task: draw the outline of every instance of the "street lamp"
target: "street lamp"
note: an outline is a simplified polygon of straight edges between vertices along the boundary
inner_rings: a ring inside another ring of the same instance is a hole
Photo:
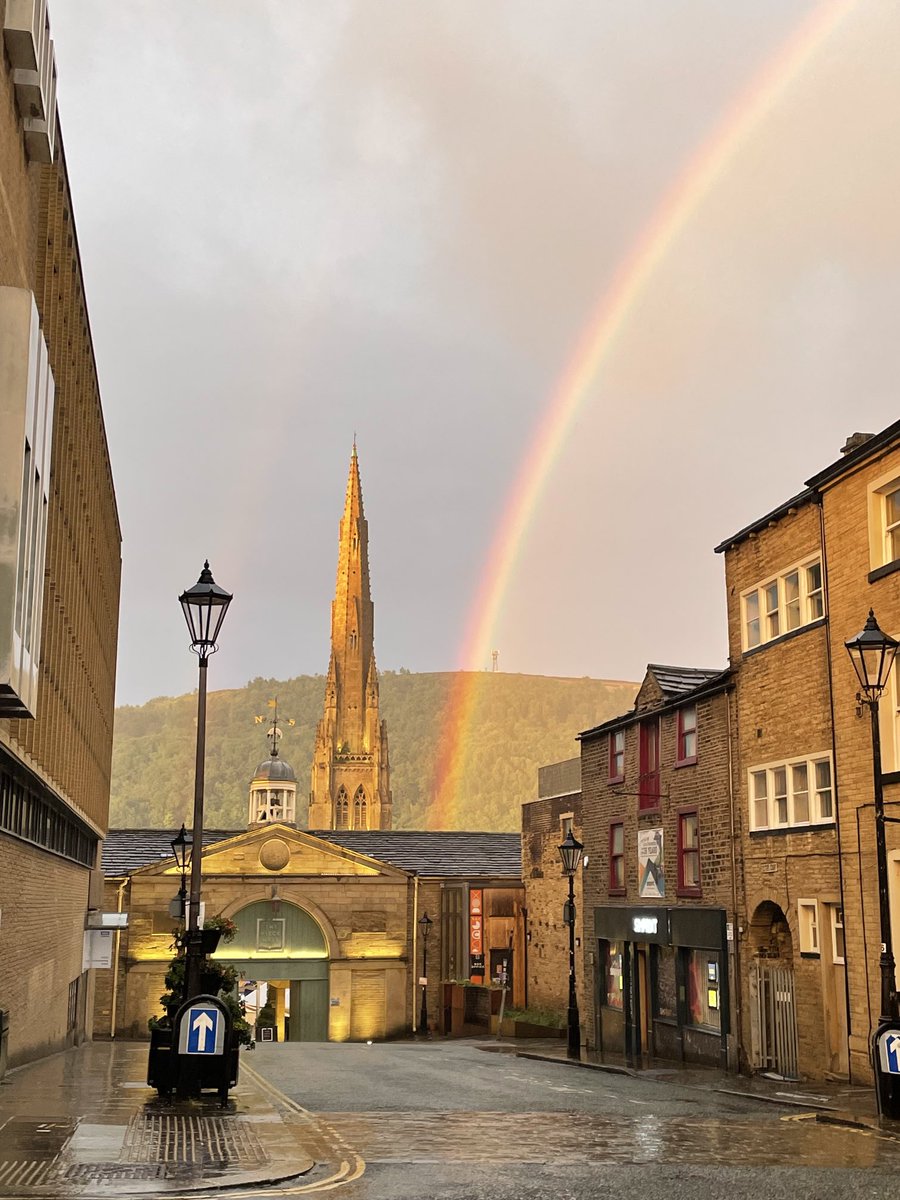
[[[881,1013],[874,1040],[875,1051],[876,1090],[879,1112],[892,1116],[900,1116],[900,1097],[890,1079],[885,1080],[880,1068],[878,1048],[885,1025],[890,1030],[898,1016],[888,883],[879,717],[879,701],[888,680],[900,642],[881,631],[873,612],[870,608],[864,629],[854,638],[844,642],[862,688],[857,699],[869,707],[871,722],[877,869],[881,944],[880,965],[881,987]]]
[[[426,911],[418,922],[421,929],[423,945],[422,980],[422,988],[420,1026],[423,1036],[428,1036],[427,993],[427,958],[428,936],[433,922]]]
[[[567,1055],[571,1058],[580,1059],[580,1027],[575,978],[575,915],[574,876],[580,864],[584,847],[574,836],[570,828],[566,837],[558,849],[561,858],[563,874],[568,877],[569,885],[568,901],[564,907],[564,923],[569,925],[569,985]]]
[[[177,867],[181,873],[181,884],[178,895],[180,902],[180,914],[183,921],[185,916],[187,892],[186,881],[186,871],[191,862],[192,850],[192,841],[183,822],[178,835],[170,842]]]
[[[186,937],[186,980],[185,995],[188,1000],[201,993],[200,979],[203,961],[202,938],[199,923],[201,887],[207,677],[208,657],[217,650],[217,638],[232,598],[231,594],[216,585],[207,560],[197,582],[179,597],[191,637],[191,648],[199,657],[198,710],[192,845],[196,850],[190,861],[190,888]]]

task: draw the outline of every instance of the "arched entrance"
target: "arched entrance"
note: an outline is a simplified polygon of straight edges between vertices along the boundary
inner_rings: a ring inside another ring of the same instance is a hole
[[[793,949],[792,937],[785,913],[775,902],[766,899],[756,907],[750,922],[750,942],[754,957],[750,967],[751,1033],[754,1066],[783,1078],[794,1079],[798,1078],[798,1041],[794,994]]]
[[[268,984],[274,1004],[280,1037],[295,1041],[328,1041],[328,1001],[329,959],[326,938],[317,921],[301,907],[284,901],[257,901],[244,906],[232,917],[238,929],[234,940],[220,947],[214,957],[236,968],[243,981]]]

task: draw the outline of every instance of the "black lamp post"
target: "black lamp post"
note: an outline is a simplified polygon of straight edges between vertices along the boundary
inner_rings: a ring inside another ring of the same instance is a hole
[[[567,1056],[579,1060],[581,1051],[580,1044],[580,1025],[576,991],[575,970],[575,914],[574,877],[582,858],[584,846],[574,836],[570,828],[564,841],[558,848],[562,864],[563,874],[568,877],[569,885],[568,901],[564,907],[564,923],[569,925],[569,992],[567,1034]]]
[[[190,861],[190,887],[186,934],[186,999],[191,999],[201,993],[200,980],[203,960],[202,937],[199,922],[201,887],[207,676],[208,657],[217,650],[217,638],[232,598],[230,594],[216,584],[206,561],[197,583],[179,597],[191,637],[191,648],[199,657],[198,711],[192,843],[194,849]]]
[[[177,867],[181,873],[181,884],[178,895],[181,906],[181,917],[184,922],[186,910],[187,889],[186,882],[186,871],[191,862],[192,850],[192,841],[183,823],[177,836],[170,842]]]
[[[428,937],[433,922],[426,911],[418,922],[422,932],[423,950],[422,973],[422,989],[420,1023],[422,1036],[428,1036],[427,991],[427,959]]]
[[[879,1029],[875,1033],[876,1087],[879,1111],[891,1116],[900,1116],[900,1099],[889,1079],[885,1085],[878,1063],[877,1047],[884,1025],[891,1027],[898,1017],[897,996],[895,986],[895,962],[893,954],[888,879],[879,718],[879,700],[888,680],[900,642],[881,631],[871,608],[864,629],[854,638],[845,643],[861,687],[858,699],[869,707],[871,720],[877,870],[881,945],[880,962],[881,992]]]

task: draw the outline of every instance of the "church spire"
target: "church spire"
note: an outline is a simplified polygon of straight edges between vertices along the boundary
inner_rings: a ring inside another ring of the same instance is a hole
[[[310,828],[328,829],[338,827],[389,828],[392,821],[386,732],[378,714],[378,694],[374,650],[374,607],[371,599],[368,554],[368,525],[365,518],[355,434],[342,516],[340,521],[337,575],[331,622],[331,652],[323,717],[317,732],[310,799]]]

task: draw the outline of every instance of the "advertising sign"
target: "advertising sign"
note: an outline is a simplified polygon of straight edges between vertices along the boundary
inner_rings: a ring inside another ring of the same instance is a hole
[[[470,921],[470,977],[481,979],[484,974],[484,940],[483,907],[483,889],[471,889],[469,893]]]
[[[638,874],[639,884],[639,894],[641,898],[665,898],[665,881],[663,852],[664,832],[662,828],[639,829],[637,839],[639,866]]]

